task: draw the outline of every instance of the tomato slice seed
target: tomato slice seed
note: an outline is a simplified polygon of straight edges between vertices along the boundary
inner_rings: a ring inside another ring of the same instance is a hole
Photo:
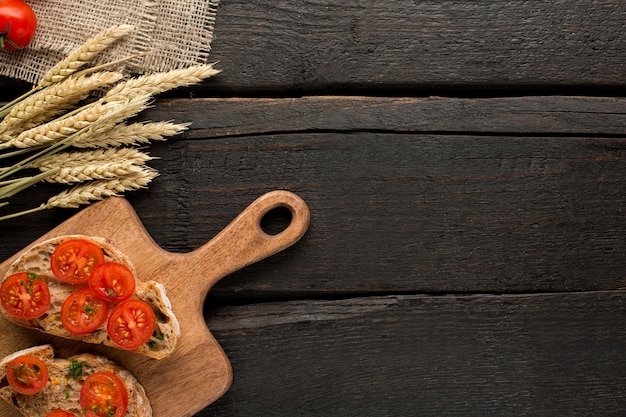
[[[107,327],[108,334],[112,341],[122,348],[133,350],[139,347],[149,340],[153,333],[156,327],[156,318],[153,310],[148,304],[142,301],[134,299],[129,299],[117,305],[111,313]]]

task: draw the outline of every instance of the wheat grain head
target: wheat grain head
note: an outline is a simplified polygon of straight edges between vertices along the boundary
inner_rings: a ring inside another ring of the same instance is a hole
[[[87,41],[82,45],[72,52],[64,59],[51,68],[42,78],[38,86],[47,86],[60,81],[64,79],[75,72],[90,61],[99,53],[107,48],[119,39],[134,31],[134,26],[124,24],[111,27],[100,32]]]

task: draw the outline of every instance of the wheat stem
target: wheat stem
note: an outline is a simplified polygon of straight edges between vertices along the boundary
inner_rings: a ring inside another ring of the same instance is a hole
[[[44,147],[45,146],[33,146],[35,147],[17,149],[13,151],[0,153],[0,159],[3,159],[17,156],[32,152],[32,151],[40,149]],[[6,168],[0,168],[0,172],[1,172]]]
[[[58,173],[61,169],[60,167],[56,167],[56,168],[30,177],[26,177],[14,180],[10,183],[1,187],[0,188],[0,199],[6,199],[11,197],[35,184],[44,180],[48,179],[52,176]]]
[[[126,57],[116,60],[104,63],[99,65],[84,69],[75,73],[74,75],[87,75],[96,72],[101,71],[109,67],[114,66],[136,59],[149,55],[151,52],[147,50],[146,52],[142,52]]]
[[[77,208],[81,205],[89,204],[94,201],[102,200],[108,197],[117,196],[127,191],[131,191],[144,188],[158,175],[157,171],[147,168],[138,173],[134,173],[128,176],[106,180],[99,180],[77,185],[69,190],[65,190],[58,194],[52,197],[46,202],[37,207],[6,215],[0,217],[0,221],[38,212],[46,209],[57,208]],[[7,204],[9,203],[0,203],[0,207]]]
[[[41,211],[48,208],[42,205],[42,206],[37,207],[19,212],[14,213],[2,216],[0,216],[0,221],[2,221],[34,213]],[[0,207],[7,205],[8,205],[8,202],[4,202],[6,203],[0,204]]]

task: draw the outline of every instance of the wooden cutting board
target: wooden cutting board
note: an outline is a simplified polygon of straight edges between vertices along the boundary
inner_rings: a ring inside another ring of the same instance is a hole
[[[59,357],[81,352],[104,354],[130,370],[144,386],[152,404],[155,417],[175,417],[192,416],[217,399],[229,389],[232,379],[232,370],[227,357],[208,329],[203,317],[203,306],[207,293],[218,280],[246,266],[270,256],[292,245],[302,237],[308,228],[310,216],[306,203],[295,194],[280,190],[267,193],[253,202],[214,238],[193,252],[182,254],[171,253],[160,248],[150,237],[130,204],[123,198],[113,197],[89,206],[36,241],[0,265],[0,277],[4,276],[10,264],[23,252],[36,243],[52,237],[70,234],[79,234],[107,237],[134,262],[140,280],[154,279],[164,284],[181,326],[181,341],[174,354],[169,358],[158,360],[143,357],[133,353],[49,336],[11,324],[0,315],[0,358],[20,349],[40,344],[51,343]],[[278,234],[270,235],[261,228],[261,220],[270,210],[283,207],[291,211],[291,223]],[[1,401],[0,417],[20,417],[19,412]]]

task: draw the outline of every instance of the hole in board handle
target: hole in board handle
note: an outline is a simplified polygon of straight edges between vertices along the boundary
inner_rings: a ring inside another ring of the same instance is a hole
[[[292,212],[286,207],[280,206],[270,210],[261,218],[260,225],[262,229],[266,234],[274,236],[279,234],[290,226],[292,219]]]

